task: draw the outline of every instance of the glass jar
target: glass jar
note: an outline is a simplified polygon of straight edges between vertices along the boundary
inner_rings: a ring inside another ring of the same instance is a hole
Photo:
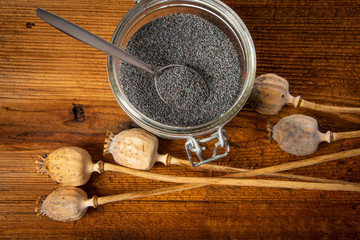
[[[114,96],[121,107],[132,120],[141,127],[158,136],[169,139],[187,139],[185,146],[190,162],[194,166],[209,162],[227,155],[229,148],[227,141],[226,133],[222,127],[235,116],[241,109],[246,102],[251,92],[255,76],[256,66],[256,57],[254,45],[250,34],[242,20],[232,9],[222,2],[217,0],[141,0],[127,13],[118,25],[110,42],[124,50],[136,31],[146,24],[160,17],[175,13],[194,14],[207,20],[224,32],[230,40],[238,54],[240,65],[241,63],[241,76],[239,80],[243,86],[232,106],[223,114],[218,118],[197,126],[188,126],[182,127],[166,125],[153,120],[143,114],[131,104],[122,88],[120,74],[120,68],[122,60],[108,55],[108,68],[109,80]],[[200,145],[206,142],[217,139],[214,151],[213,156],[208,159],[203,159],[202,153],[205,149]],[[198,158],[198,162],[194,163],[191,152],[195,152]],[[224,153],[217,154],[218,147],[225,148]],[[199,139],[196,138],[211,133],[213,133],[210,137]]]

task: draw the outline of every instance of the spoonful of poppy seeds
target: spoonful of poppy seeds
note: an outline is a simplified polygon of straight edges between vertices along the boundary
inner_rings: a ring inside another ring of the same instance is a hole
[[[177,67],[171,67],[163,68],[162,72],[155,84],[158,94],[163,101],[171,106],[175,106],[180,109],[186,109],[190,106],[200,106],[205,103],[208,95],[209,95],[209,91],[206,84],[203,80],[199,81],[198,75],[195,71],[190,68],[179,66]]]
[[[206,100],[209,94],[209,90],[203,78],[194,70],[186,66],[175,64],[168,65],[158,70],[155,70],[149,65],[96,35],[77,25],[59,16],[40,8],[39,7],[36,11],[37,16],[55,28],[80,41],[97,49],[120,59],[128,63],[145,70],[154,76],[156,91],[162,100],[167,104],[173,107],[181,109],[186,109],[190,106],[201,106]]]

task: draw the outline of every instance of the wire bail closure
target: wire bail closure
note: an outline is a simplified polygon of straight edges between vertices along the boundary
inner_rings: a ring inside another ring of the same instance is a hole
[[[185,147],[189,161],[193,167],[196,167],[201,165],[221,158],[227,156],[227,155],[230,150],[228,143],[226,132],[223,128],[223,126],[222,126],[218,128],[217,132],[214,133],[209,137],[201,139],[197,139],[193,137],[188,138],[186,144],[185,142]],[[201,146],[201,144],[209,142],[217,138],[217,141],[214,148],[213,153],[211,157],[207,159],[204,159],[202,155],[205,150],[206,152],[206,148],[205,146]],[[194,163],[192,155],[193,151],[196,155],[199,161],[199,162]],[[224,149],[224,153],[217,155],[219,147],[223,148]]]

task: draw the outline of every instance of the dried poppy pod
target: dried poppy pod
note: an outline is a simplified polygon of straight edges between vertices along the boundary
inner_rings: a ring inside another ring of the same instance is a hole
[[[54,220],[63,222],[74,221],[79,219],[86,213],[88,206],[94,206],[94,199],[88,199],[86,193],[82,189],[74,187],[64,187],[55,190],[48,196],[44,199],[40,199],[38,202],[40,206],[34,210],[40,215],[48,217]]]
[[[111,153],[116,163],[120,165],[135,169],[149,171],[153,167],[156,162],[160,162],[166,165],[182,165],[189,166],[188,161],[174,157],[169,154],[158,154],[158,147],[159,143],[157,137],[141,128],[134,128],[125,130],[115,135],[109,131],[107,135],[104,146],[104,154]],[[202,167],[197,167],[200,169],[216,170],[223,171],[229,171],[213,165],[208,164]]]
[[[275,74],[270,73],[259,76],[255,79],[253,89],[251,94],[249,98],[249,102],[252,108],[256,111],[260,113],[270,115],[274,115],[278,113],[282,108],[286,104],[293,104],[296,108],[298,105],[300,100],[300,96],[295,98],[289,93],[289,85],[287,80]]]
[[[105,140],[104,150],[104,154],[109,153],[113,155],[115,162],[121,165],[140,170],[150,170],[156,162],[161,162],[167,165],[168,154],[163,155],[159,155],[157,151],[159,143],[157,137],[146,131],[140,128],[131,128],[133,129],[125,130],[115,135],[109,132]]]
[[[303,155],[308,155],[313,153],[317,150],[319,143],[325,141],[329,143],[336,140],[350,138],[360,137],[360,131],[356,131],[339,133],[334,133],[330,131],[323,133],[318,130],[318,125],[317,121],[313,118],[308,116],[302,115],[291,115],[283,118],[274,126],[269,125],[268,129],[270,133],[270,138],[278,142],[279,146],[285,151],[292,154],[300,156]]]
[[[50,154],[49,155],[45,154],[41,155],[40,160],[36,162],[37,164],[37,172],[41,174],[47,174],[52,180],[65,186],[80,186],[85,184],[89,179],[93,171],[97,171],[98,166],[92,163],[91,155],[85,150],[81,148],[77,147],[63,147],[58,149],[57,149]]]
[[[287,80],[275,74],[269,73],[267,74],[261,75],[255,79],[253,89],[251,94],[249,98],[249,102],[252,108],[256,111],[263,114],[271,115],[275,115],[281,110],[284,105],[289,104],[293,105],[295,107],[301,107],[319,111],[328,112],[356,113],[360,113],[360,108],[345,107],[329,106],[309,102],[301,98],[300,96],[294,97],[289,93],[289,84]]]

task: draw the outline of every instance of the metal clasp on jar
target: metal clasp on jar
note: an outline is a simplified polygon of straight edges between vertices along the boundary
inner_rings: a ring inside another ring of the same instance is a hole
[[[193,137],[188,138],[187,142],[185,143],[185,147],[190,162],[193,167],[197,167],[198,166],[221,158],[227,156],[227,155],[230,150],[230,148],[228,144],[226,132],[223,128],[223,126],[222,126],[218,128],[217,132],[214,133],[209,137],[201,139],[197,139]],[[203,158],[203,152],[206,151],[206,147],[202,146],[201,145],[201,144],[209,142],[213,140],[217,138],[217,142],[215,144],[212,156],[210,158],[206,159]],[[192,152],[195,153],[199,161],[195,163],[193,160]],[[224,149],[224,153],[218,155],[218,151],[219,147],[223,148]]]

